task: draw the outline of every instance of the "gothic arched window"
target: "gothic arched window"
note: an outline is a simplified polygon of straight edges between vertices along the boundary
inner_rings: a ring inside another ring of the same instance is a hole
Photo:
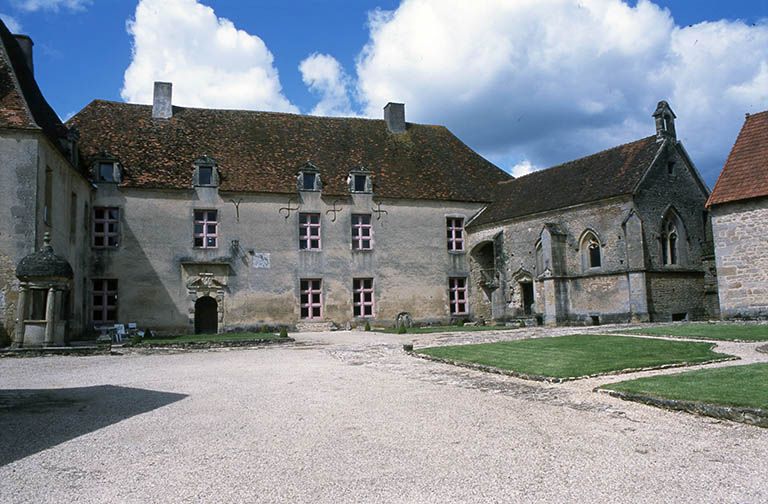
[[[581,241],[582,265],[584,270],[595,268],[600,268],[602,265],[601,248],[599,240],[593,231],[589,231],[584,234]]]
[[[662,221],[660,243],[661,241],[661,256],[663,265],[678,265],[682,263],[682,246],[684,235],[684,229],[678,215],[671,209],[666,215]]]

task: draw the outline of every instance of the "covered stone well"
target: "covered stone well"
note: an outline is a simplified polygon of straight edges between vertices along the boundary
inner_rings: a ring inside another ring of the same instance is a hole
[[[43,247],[38,251],[28,255],[21,259],[16,268],[16,275],[20,282],[15,336],[13,347],[61,346],[68,344],[67,323],[69,311],[69,294],[73,277],[72,266],[62,257],[55,254],[50,242],[50,234],[46,232]]]

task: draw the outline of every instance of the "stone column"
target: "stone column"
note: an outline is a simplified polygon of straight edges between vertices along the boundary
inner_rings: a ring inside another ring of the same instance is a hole
[[[629,301],[629,305],[632,322],[648,322],[650,319],[648,309],[648,300],[646,284],[646,277],[645,272],[638,272],[628,273]]]
[[[26,285],[21,285],[18,298],[17,313],[17,319],[16,321],[14,338],[11,346],[15,348],[23,346],[25,327],[25,321],[27,317],[28,307],[27,308],[28,288]]]
[[[55,290],[52,286],[48,291],[47,295],[46,308],[45,344],[45,346],[52,346],[54,340],[55,318],[55,302],[56,298],[55,294]]]

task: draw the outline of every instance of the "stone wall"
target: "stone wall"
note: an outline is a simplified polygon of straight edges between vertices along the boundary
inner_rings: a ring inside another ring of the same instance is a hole
[[[121,244],[116,250],[95,250],[91,277],[119,279],[119,322],[134,322],[164,333],[193,331],[194,302],[199,294],[190,292],[189,285],[202,270],[210,271],[221,286],[221,326],[224,330],[267,324],[295,324],[300,320],[299,279],[322,279],[324,319],[339,325],[363,323],[353,318],[352,278],[374,278],[374,316],[371,323],[392,324],[399,312],[408,311],[416,321],[449,320],[448,277],[469,275],[466,253],[448,253],[446,245],[446,216],[462,216],[468,219],[480,209],[480,204],[375,199],[369,194],[354,194],[343,198],[322,196],[320,192],[303,192],[292,195],[264,194],[221,194],[214,188],[196,188],[185,192],[118,188],[107,184],[99,184],[94,205],[121,208]],[[217,209],[219,217],[219,241],[217,249],[193,248],[193,209]],[[312,212],[321,214],[322,251],[298,250],[298,212]],[[353,213],[372,214],[373,251],[353,251],[351,245],[351,217]]]
[[[712,223],[716,257],[719,297],[721,313],[724,318],[768,318],[768,238],[768,198],[750,200],[715,206],[712,211]]]
[[[712,247],[707,237],[707,216],[704,206],[708,193],[680,145],[671,144],[660,153],[634,194],[519,218],[471,231],[470,247],[477,247],[497,236],[503,237],[496,249],[498,272],[501,280],[489,300],[482,296],[473,300],[476,312],[492,310],[493,319],[505,319],[523,316],[520,277],[530,274],[534,279],[535,299],[534,312],[550,323],[593,323],[666,320],[682,313],[691,318],[710,317],[717,307],[706,296],[704,277],[706,261]],[[681,259],[676,265],[662,265],[660,233],[662,219],[671,208],[678,214],[685,235],[679,247]],[[594,233],[600,243],[601,266],[591,269],[585,259],[585,243],[583,238],[588,231]],[[541,250],[541,259],[537,261],[537,244]]]
[[[13,333],[17,307],[18,283],[15,274],[16,265],[20,259],[41,246],[44,231],[51,232],[53,245],[57,253],[67,258],[73,266],[75,276],[73,300],[83,299],[83,276],[88,258],[85,243],[86,232],[82,225],[82,205],[90,201],[90,185],[71,166],[58,150],[41,133],[12,130],[0,131],[0,199],[3,203],[0,207],[0,345],[10,342]],[[73,313],[70,322],[70,332],[76,335],[83,331],[85,315],[81,303],[73,302]],[[45,204],[45,172],[49,167],[52,173],[51,209],[49,223],[45,222],[43,211]],[[75,217],[75,235],[71,237],[70,206],[73,192],[77,197],[79,213]]]

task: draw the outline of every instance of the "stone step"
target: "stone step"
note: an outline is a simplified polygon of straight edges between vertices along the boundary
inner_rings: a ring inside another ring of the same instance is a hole
[[[297,332],[319,332],[332,331],[337,330],[337,327],[334,323],[329,321],[327,322],[320,321],[314,322],[303,321],[296,324],[296,328]]]

